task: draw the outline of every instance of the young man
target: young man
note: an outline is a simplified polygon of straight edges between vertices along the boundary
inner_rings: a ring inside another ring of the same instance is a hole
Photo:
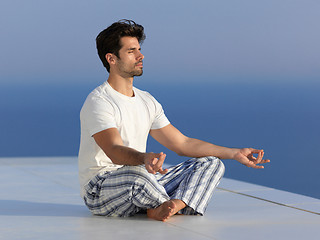
[[[165,115],[161,105],[148,93],[133,87],[133,78],[143,74],[143,56],[140,45],[145,38],[144,28],[132,21],[123,20],[113,24],[99,34],[96,40],[99,57],[109,73],[108,80],[89,94],[81,110],[81,140],[79,154],[79,175],[82,193],[85,203],[93,214],[108,216],[130,216],[140,211],[146,211],[149,218],[164,221],[177,213],[186,214],[203,215],[214,190],[218,184],[224,173],[224,166],[220,159],[234,159],[248,167],[264,168],[260,165],[270,160],[263,160],[264,151],[250,148],[237,149],[223,147],[185,136],[170,123]],[[146,141],[149,134],[164,146],[180,155],[192,157],[192,159],[164,170],[163,165],[166,155],[161,153],[146,152]],[[255,158],[252,154],[259,154]]]

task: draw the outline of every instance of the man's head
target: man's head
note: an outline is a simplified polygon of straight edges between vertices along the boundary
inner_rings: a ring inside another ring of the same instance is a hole
[[[144,28],[140,25],[131,20],[121,20],[114,23],[106,29],[99,33],[96,39],[96,44],[99,56],[103,64],[106,68],[109,73],[110,71],[110,66],[106,58],[106,54],[111,53],[120,58],[119,54],[119,50],[120,50],[122,46],[120,41],[122,37],[128,36],[129,37],[133,37],[137,38],[137,39],[140,44],[144,41],[146,37],[144,33]]]

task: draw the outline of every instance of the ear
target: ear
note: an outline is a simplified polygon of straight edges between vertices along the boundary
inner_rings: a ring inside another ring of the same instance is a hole
[[[115,56],[111,53],[107,53],[105,56],[105,57],[107,61],[110,65],[115,63]]]

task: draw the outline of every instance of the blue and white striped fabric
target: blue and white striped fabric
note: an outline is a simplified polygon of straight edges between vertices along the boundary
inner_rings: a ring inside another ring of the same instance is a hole
[[[148,173],[144,165],[134,166],[125,166],[112,172],[100,173],[86,185],[86,194],[84,199],[87,206],[93,214],[98,215],[124,217],[131,216],[140,211],[152,208],[156,208],[164,202],[171,199],[180,199],[186,203],[187,207],[181,210],[180,213],[191,215],[203,215],[215,189],[219,183],[224,173],[224,166],[220,159],[213,157],[204,157],[202,158],[196,158],[188,160],[176,166],[170,167],[168,173],[162,175],[158,173],[155,175]]]

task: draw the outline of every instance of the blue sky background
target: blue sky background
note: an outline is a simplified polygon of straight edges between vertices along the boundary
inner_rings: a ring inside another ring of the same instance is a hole
[[[320,93],[320,34],[319,30],[320,14],[320,2],[315,0],[263,0],[223,1],[209,0],[187,1],[117,0],[113,1],[99,0],[55,1],[33,0],[1,0],[0,8],[0,157],[49,156],[77,156],[80,136],[79,111],[89,92],[108,78],[96,52],[95,39],[98,33],[115,21],[123,18],[132,19],[145,27],[147,38],[142,47],[144,58],[144,75],[135,80],[136,86],[149,91],[161,102],[171,122],[186,135],[229,147],[248,147],[263,148],[272,163],[262,171],[255,171],[229,161],[225,161],[228,177],[320,198],[320,183],[318,179],[320,139]],[[174,164],[182,160],[150,139],[148,150],[155,152],[166,151],[168,163]]]
[[[320,34],[318,30],[320,2],[315,0],[271,0],[265,1],[247,0],[219,1],[211,0],[189,1],[141,1],[118,0],[114,1],[89,1],[79,0],[75,1],[11,0],[2,0],[0,4],[0,30],[1,34],[0,57],[0,75],[1,83],[16,83],[33,84],[82,82],[93,81],[100,82],[105,76],[105,72],[97,58],[94,41],[97,34],[111,23],[123,18],[132,19],[145,26],[147,37],[142,49],[145,56],[145,73],[147,77],[163,75],[162,82],[176,75],[176,81],[206,81],[252,81],[256,82],[285,81],[290,84],[294,81],[314,82],[318,80],[320,73]]]

